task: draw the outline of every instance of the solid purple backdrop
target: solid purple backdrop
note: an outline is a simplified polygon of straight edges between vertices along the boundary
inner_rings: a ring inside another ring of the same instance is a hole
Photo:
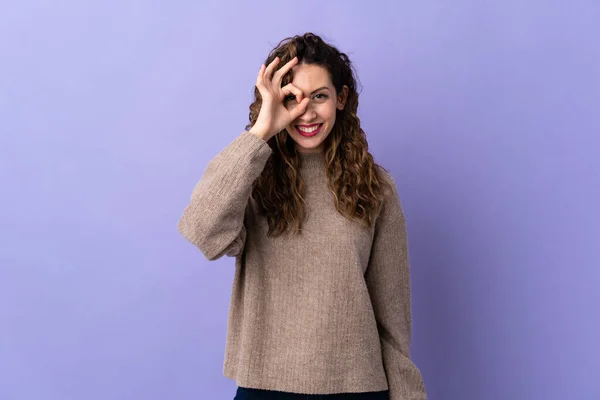
[[[600,399],[600,249],[600,115],[600,6],[594,1],[481,1],[361,2],[335,1],[273,2],[192,1],[166,2],[120,1],[89,2],[41,1],[8,2],[0,7],[0,247],[0,399],[21,400],[233,399],[235,383],[221,376],[233,259],[209,262],[176,232],[176,224],[207,162],[244,129],[256,73],[270,48],[286,36],[311,30],[324,36],[353,58],[364,88],[359,113],[377,161],[392,171],[398,183],[408,222],[413,288],[413,358],[423,373],[430,400]]]

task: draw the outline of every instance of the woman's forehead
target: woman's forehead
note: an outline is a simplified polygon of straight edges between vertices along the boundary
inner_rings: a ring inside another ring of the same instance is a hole
[[[292,83],[303,90],[311,91],[324,86],[331,87],[332,85],[327,69],[321,66],[310,64],[298,64],[292,68],[293,74],[293,78]]]

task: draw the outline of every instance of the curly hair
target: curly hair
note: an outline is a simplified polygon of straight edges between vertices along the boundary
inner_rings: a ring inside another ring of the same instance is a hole
[[[272,50],[265,61],[265,65],[269,65],[276,57],[280,58],[278,69],[296,56],[299,63],[322,66],[328,71],[331,81],[339,96],[345,85],[349,88],[345,108],[336,110],[336,120],[332,130],[325,140],[324,159],[327,172],[327,184],[333,195],[335,209],[347,218],[371,226],[384,201],[385,188],[391,187],[381,173],[386,170],[375,163],[373,157],[368,150],[368,144],[357,115],[358,103],[357,78],[349,57],[311,32],[284,39]],[[303,197],[305,186],[299,172],[301,159],[287,130],[284,129],[267,141],[273,152],[261,174],[253,184],[252,197],[257,203],[261,214],[266,216],[268,223],[268,236],[278,236],[295,227],[295,232],[300,233],[302,226],[302,220],[305,214]],[[260,93],[255,86],[254,93],[254,101],[250,106],[248,130],[254,125],[258,117],[262,102]],[[283,77],[282,87],[293,80],[293,71],[291,70]]]

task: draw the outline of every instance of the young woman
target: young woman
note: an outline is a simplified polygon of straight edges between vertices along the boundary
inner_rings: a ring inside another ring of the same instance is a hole
[[[404,216],[394,180],[383,168],[375,164],[357,115],[358,95],[352,65],[347,56],[315,35],[308,33],[283,40],[269,55],[259,71],[247,129],[211,160],[196,187],[178,225],[179,232],[212,260],[226,256],[237,257],[227,334],[224,374],[238,383],[236,399],[381,399],[404,400],[427,399],[421,373],[410,359],[411,325],[410,279]]]

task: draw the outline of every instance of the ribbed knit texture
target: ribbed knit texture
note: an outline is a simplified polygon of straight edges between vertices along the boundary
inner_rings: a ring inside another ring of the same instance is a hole
[[[201,179],[192,192],[191,200],[178,224],[179,232],[202,251],[206,258],[213,260],[226,255],[237,258],[231,297],[223,374],[244,387],[308,394],[325,394],[390,390],[390,400],[424,400],[426,395],[421,373],[410,359],[411,325],[410,279],[405,222],[395,183],[390,175],[382,171],[393,188],[372,228],[350,221],[335,210],[334,197],[328,188],[322,153],[302,154],[301,175],[306,185],[307,218],[303,222],[303,231],[301,235],[288,234],[272,238],[266,236],[268,228],[266,219],[257,213],[257,206],[251,196],[252,184],[261,173],[272,151],[264,140],[248,132],[244,132],[210,161]]]

